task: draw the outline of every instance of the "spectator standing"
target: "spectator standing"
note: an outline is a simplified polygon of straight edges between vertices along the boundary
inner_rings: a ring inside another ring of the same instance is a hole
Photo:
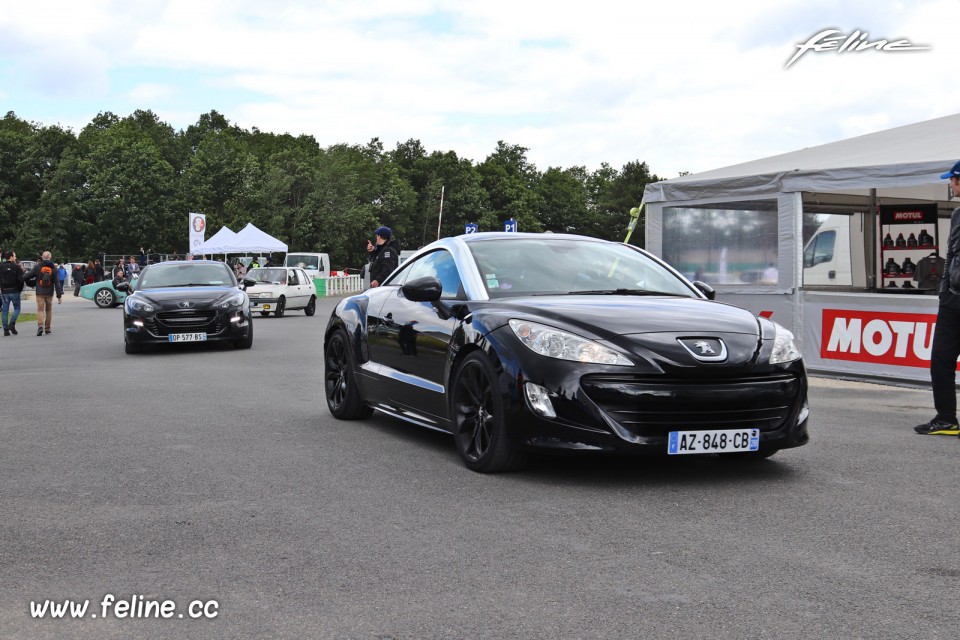
[[[23,288],[23,271],[21,266],[17,263],[15,251],[9,250],[0,254],[4,260],[0,266],[0,295],[2,295],[2,310],[0,314],[4,336],[17,335],[16,323],[21,309],[21,292]],[[13,306],[13,314],[9,316],[9,307]]]
[[[67,280],[68,273],[64,264],[60,263],[57,270],[60,283],[61,290],[63,290],[65,281]]]
[[[74,287],[74,291],[73,295],[78,298],[79,292],[84,283],[84,271],[85,269],[84,265],[78,263],[73,266],[72,275]]]
[[[139,273],[140,269],[138,264],[133,256],[129,256],[128,262],[125,267],[125,274],[127,281],[132,281],[135,275]]]
[[[84,275],[84,284],[90,284],[96,281],[96,265],[94,260],[90,260],[85,268]]]
[[[55,294],[58,304],[62,304],[63,291],[53,262],[49,251],[44,251],[40,260],[24,277],[25,281],[35,280],[36,284],[37,318],[38,325],[37,336],[52,333],[52,300]]]
[[[95,259],[94,262],[95,272],[94,277],[94,281],[99,282],[104,280],[104,267],[99,259]]]

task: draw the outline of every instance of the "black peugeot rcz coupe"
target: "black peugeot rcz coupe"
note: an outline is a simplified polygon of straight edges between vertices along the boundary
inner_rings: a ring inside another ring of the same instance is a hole
[[[578,236],[554,234],[482,233],[442,239],[426,247],[396,270],[381,286],[339,302],[325,330],[325,392],[330,413],[341,419],[365,418],[374,410],[423,426],[451,433],[464,463],[474,471],[495,472],[519,467],[530,450],[640,452],[668,455],[717,453],[740,458],[759,458],[808,442],[806,373],[792,334],[780,325],[742,309],[713,301],[710,286],[690,282],[658,258],[633,246]]]
[[[127,354],[139,352],[144,345],[195,342],[229,341],[239,348],[251,348],[253,339],[253,329],[249,307],[249,299],[227,264],[215,261],[169,261],[146,266],[133,286],[128,283],[119,283],[116,288],[125,292],[134,291],[124,301],[123,321],[125,350]],[[253,285],[253,281],[245,281],[244,285]]]

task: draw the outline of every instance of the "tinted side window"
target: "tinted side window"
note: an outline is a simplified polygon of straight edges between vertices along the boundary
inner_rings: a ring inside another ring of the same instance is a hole
[[[444,250],[439,250],[423,256],[404,270],[405,276],[401,282],[405,282],[419,278],[430,276],[435,277],[441,282],[442,288],[441,299],[456,299],[462,297],[461,279],[454,260],[450,253]]]

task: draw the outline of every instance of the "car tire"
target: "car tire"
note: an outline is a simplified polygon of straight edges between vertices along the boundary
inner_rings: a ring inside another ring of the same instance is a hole
[[[311,316],[315,315],[316,309],[316,297],[312,295],[308,304],[305,308],[304,311],[307,316]]]
[[[236,349],[251,349],[253,342],[253,324],[252,319],[248,319],[248,326],[246,336],[233,342]]]
[[[336,329],[324,347],[324,368],[325,392],[328,408],[335,418],[347,420],[362,419],[371,415],[372,409],[363,403],[356,380],[349,339],[345,331]]]
[[[109,288],[100,288],[94,295],[94,301],[97,306],[101,308],[110,308],[114,306],[116,302],[116,296]]]
[[[260,315],[263,317],[268,317],[270,314],[270,312],[268,311],[260,311]]]
[[[142,352],[143,348],[143,344],[136,343],[129,341],[125,341],[124,345],[126,354],[134,354]]]
[[[526,454],[518,450],[507,434],[502,399],[497,388],[497,377],[488,357],[483,352],[474,352],[465,358],[453,377],[450,414],[453,420],[453,430],[457,449],[465,465],[473,471],[485,473],[494,473],[519,469],[527,460]]]
[[[274,313],[277,318],[284,317],[286,301],[285,303],[285,297],[281,296],[277,303],[277,307]]]

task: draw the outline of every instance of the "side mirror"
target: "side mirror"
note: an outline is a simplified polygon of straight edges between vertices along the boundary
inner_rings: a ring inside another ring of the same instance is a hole
[[[255,286],[257,283],[256,281],[250,278],[244,278],[242,282],[244,290],[251,287]]]
[[[119,282],[115,287],[116,290],[122,292],[129,292],[131,289],[129,282]]]
[[[427,276],[407,282],[400,288],[405,298],[412,301],[421,302],[433,302],[440,299],[442,292],[442,286],[440,282],[437,278],[431,276]]]
[[[709,285],[701,281],[694,281],[692,284],[702,293],[710,300],[715,300],[715,290]]]

